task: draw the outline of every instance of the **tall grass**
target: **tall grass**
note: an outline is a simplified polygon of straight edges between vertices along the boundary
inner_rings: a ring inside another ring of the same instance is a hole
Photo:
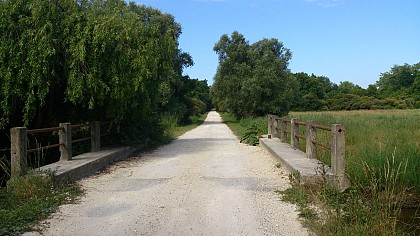
[[[342,194],[334,193],[325,186],[315,190],[310,188],[302,191],[312,192],[321,203],[335,210],[330,214],[325,221],[311,228],[319,234],[334,235],[409,235],[418,233],[418,226],[415,217],[419,217],[417,212],[411,216],[411,220],[406,224],[412,224],[411,231],[402,230],[402,224],[399,220],[404,206],[419,207],[420,181],[420,123],[420,110],[393,110],[381,111],[351,111],[329,112],[293,112],[288,116],[303,121],[313,121],[322,125],[341,124],[345,125],[346,155],[346,172],[352,180],[352,188]]]
[[[324,183],[316,186],[295,184],[294,187],[283,192],[283,199],[300,205],[301,216],[308,220],[304,222],[318,235],[416,235],[420,232],[418,209],[404,224],[400,221],[402,210],[406,206],[419,208],[420,198],[420,110],[382,110],[378,111],[349,111],[327,112],[293,112],[288,116],[305,122],[312,121],[318,124],[329,126],[333,124],[343,124],[345,128],[346,152],[346,171],[352,182],[352,187],[342,194]],[[266,133],[267,120],[265,117],[254,119],[236,120],[227,114],[221,114],[224,121],[229,125],[236,135],[240,137],[244,134],[247,125],[256,122],[262,133]],[[330,163],[330,151],[322,148],[317,148],[317,158],[328,164]],[[317,134],[317,140],[329,146],[331,133],[319,130]],[[305,141],[301,140],[300,145],[301,150],[305,150]],[[299,131],[302,136],[305,131],[305,127],[301,126]],[[409,230],[402,229],[405,223]]]
[[[352,179],[357,179],[363,181],[367,181],[363,168],[365,164],[372,167],[382,167],[387,165],[387,161],[391,158],[397,163],[407,163],[407,167],[398,180],[398,184],[410,188],[419,193],[420,193],[420,110],[379,110],[377,111],[351,111],[329,112],[293,112],[288,116],[304,121],[314,121],[319,124],[327,125],[334,124],[343,124],[345,128],[347,172]]]

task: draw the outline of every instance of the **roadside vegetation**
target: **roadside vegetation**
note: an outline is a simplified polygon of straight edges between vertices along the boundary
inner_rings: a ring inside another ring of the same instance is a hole
[[[344,124],[346,131],[346,154],[347,166],[346,171],[352,182],[352,187],[344,192],[340,193],[323,182],[311,185],[299,183],[297,176],[291,176],[292,188],[281,192],[283,199],[299,205],[300,215],[305,221],[305,225],[318,235],[412,235],[419,232],[420,204],[420,159],[419,128],[420,110],[377,110],[373,111],[306,112],[291,112],[288,118],[296,118],[301,121],[313,121],[318,124],[329,125],[336,123]],[[257,124],[258,135],[266,133],[267,119],[263,117],[237,120],[233,116],[222,112],[223,121],[229,125],[235,134],[240,137],[247,133],[247,128],[252,124]],[[321,153],[321,158],[329,158],[328,154]],[[305,143],[301,143],[302,151],[304,151]],[[327,139],[322,141],[328,143]]]
[[[337,123],[344,124],[346,131],[346,154],[347,166],[346,170],[352,182],[352,187],[344,193],[338,193],[324,185],[318,186],[295,185],[294,189],[284,191],[286,198],[294,202],[303,195],[307,196],[303,209],[307,209],[319,203],[324,206],[324,213],[329,212],[328,216],[312,219],[312,228],[321,235],[325,234],[334,235],[412,235],[420,232],[419,224],[420,212],[420,161],[420,142],[420,137],[418,121],[420,117],[420,110],[376,110],[372,111],[311,112],[292,112],[289,116],[304,121],[314,121],[321,124],[330,124]]]
[[[244,118],[239,120],[233,115],[229,113],[225,112],[220,112],[221,117],[223,121],[223,123],[227,124],[232,131],[241,141],[243,143],[256,146],[259,142],[259,136],[267,133],[267,118],[263,117],[253,118]]]
[[[52,174],[47,177],[35,176],[21,177],[8,182],[8,188],[0,188],[0,235],[19,235],[31,229],[35,230],[33,223],[46,218],[57,209],[58,206],[67,203],[73,203],[82,192],[81,188],[75,182],[65,182],[57,181]]]
[[[189,122],[181,126],[177,118],[173,116],[168,116],[161,120],[162,124],[165,128],[164,139],[168,142],[172,141],[172,140],[197,127],[203,123],[206,118],[208,114],[209,113],[203,113],[205,114],[201,114],[191,117]]]

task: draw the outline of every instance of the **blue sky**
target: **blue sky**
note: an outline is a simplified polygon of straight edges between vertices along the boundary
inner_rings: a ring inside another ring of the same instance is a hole
[[[211,85],[218,66],[218,58],[212,48],[223,33],[230,35],[233,31],[237,31],[244,35],[249,42],[253,43],[264,38],[276,38],[292,51],[293,56],[289,66],[292,72],[304,72],[311,74],[327,76],[333,82],[337,84],[341,81],[350,81],[365,88],[377,81],[381,73],[388,71],[395,65],[412,64],[420,62],[420,0],[137,0],[136,3],[151,6],[174,16],[177,22],[181,24],[183,32],[179,40],[181,50],[190,53],[196,65],[184,71],[192,78],[207,79]]]

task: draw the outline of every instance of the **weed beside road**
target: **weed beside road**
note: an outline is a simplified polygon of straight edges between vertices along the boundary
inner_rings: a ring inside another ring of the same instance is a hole
[[[0,188],[0,235],[16,235],[32,229],[31,224],[36,221],[44,219],[51,213],[55,211],[59,205],[73,202],[82,191],[76,183],[70,182],[59,182],[51,174],[49,177],[35,176],[26,176],[15,179],[8,182],[8,188]]]

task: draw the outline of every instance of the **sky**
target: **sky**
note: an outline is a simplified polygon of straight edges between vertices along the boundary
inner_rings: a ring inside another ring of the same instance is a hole
[[[195,63],[193,67],[185,69],[184,73],[195,79],[208,80],[211,85],[218,66],[218,57],[213,48],[223,34],[231,35],[235,31],[243,34],[250,44],[265,38],[275,38],[282,42],[285,47],[291,50],[293,55],[289,65],[291,72],[303,72],[327,77],[333,82],[338,84],[342,81],[349,81],[364,88],[378,80],[381,73],[390,71],[394,65],[413,64],[420,62],[420,0],[136,0],[136,4],[142,4],[159,9],[163,12],[173,15],[182,28],[182,34],[179,39],[180,48],[191,55]]]

